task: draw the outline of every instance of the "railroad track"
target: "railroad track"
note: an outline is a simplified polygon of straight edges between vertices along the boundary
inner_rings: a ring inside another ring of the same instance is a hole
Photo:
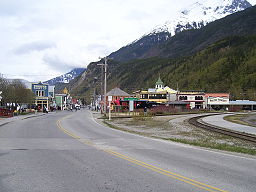
[[[210,116],[212,115],[206,115],[202,116],[199,116],[191,118],[187,121],[191,124],[197,127],[199,127],[208,130],[212,131],[226,135],[237,138],[247,141],[249,141],[255,143],[256,143],[256,135],[248,134],[249,133],[240,132],[224,128],[212,125],[211,125],[204,123],[198,122],[199,119],[205,117]]]

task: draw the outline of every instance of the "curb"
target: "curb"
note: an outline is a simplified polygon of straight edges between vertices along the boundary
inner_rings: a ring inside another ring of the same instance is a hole
[[[12,117],[7,119],[6,118],[7,122],[5,120],[1,120],[0,121],[0,127],[15,121],[29,119],[29,118],[33,118],[45,115],[47,114],[39,114],[37,115],[33,114],[25,117],[23,117],[16,119],[12,119]],[[2,123],[1,121],[2,121],[4,122]]]

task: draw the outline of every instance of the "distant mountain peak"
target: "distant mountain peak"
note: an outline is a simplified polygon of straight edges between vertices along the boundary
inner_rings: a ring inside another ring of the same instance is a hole
[[[57,83],[68,83],[73,79],[80,75],[81,73],[85,71],[85,68],[74,68],[74,69],[67,73],[62,75],[49,80],[44,82],[45,83],[49,84],[50,85],[55,85]]]
[[[157,26],[147,35],[163,32],[169,32],[172,36],[182,31],[192,29],[196,29],[200,28],[213,21],[219,19],[236,12],[241,11],[247,8],[252,6],[248,1],[244,0],[201,0],[192,4],[186,8],[181,10],[177,18],[172,20],[167,21],[164,25]]]
[[[187,30],[195,29],[199,29],[211,23],[216,20],[218,20],[239,11],[242,11],[252,6],[248,1],[244,0],[200,0],[181,10],[176,18],[168,21],[163,25],[158,26],[148,33],[147,33],[140,38],[127,45],[112,53],[108,56],[115,60],[120,61],[126,61],[135,59],[139,59],[151,57],[159,56],[159,47],[166,45],[164,44],[174,38],[177,33]]]

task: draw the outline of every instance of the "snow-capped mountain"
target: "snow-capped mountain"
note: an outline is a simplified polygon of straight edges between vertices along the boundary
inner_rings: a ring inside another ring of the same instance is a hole
[[[190,29],[197,29],[202,27],[206,25],[211,22],[236,12],[241,11],[247,8],[252,6],[248,1],[244,0],[200,0],[184,9],[180,11],[180,12],[177,18],[166,22],[164,25],[155,27],[149,34],[154,34],[162,32],[169,32],[171,36],[175,35],[179,32]]]
[[[67,73],[60,76],[54,78],[50,80],[43,82],[48,84],[51,85],[55,85],[57,83],[68,83],[73,79],[80,75],[81,73],[85,71],[85,68],[76,68],[71,71]]]
[[[112,53],[108,56],[115,60],[120,61],[127,61],[135,59],[141,59],[151,57],[160,56],[166,56],[170,57],[169,51],[167,55],[161,53],[160,47],[165,47],[165,44],[176,37],[175,35],[180,32],[191,29],[198,29],[208,25],[207,24],[225,17],[225,16],[233,14],[236,12],[242,11],[252,6],[248,1],[244,0],[198,0],[198,1],[184,9],[179,12],[175,18],[168,21],[163,25],[156,27],[151,31],[140,38],[127,45]],[[176,46],[182,45],[179,49],[184,49],[184,46],[182,42],[176,42]],[[209,45],[210,42],[213,43],[210,39],[209,41],[200,47],[202,48],[206,45]],[[172,56],[176,55],[177,50],[172,50]],[[225,35],[223,35],[219,37],[225,38]],[[212,39],[218,40],[217,37]],[[233,34],[235,36],[235,30]]]

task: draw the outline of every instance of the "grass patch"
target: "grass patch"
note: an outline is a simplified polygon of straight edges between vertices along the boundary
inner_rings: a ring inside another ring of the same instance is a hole
[[[123,131],[131,133],[136,134],[147,136],[150,136],[148,134],[136,131],[130,130],[123,128],[117,126],[112,124],[105,120],[102,122],[111,128]]]
[[[224,120],[239,124],[244,125],[251,126],[253,126],[248,123],[242,120],[244,118],[250,115],[246,114],[235,114],[237,115],[232,115],[226,116],[225,115]]]
[[[256,149],[252,148],[246,148],[244,145],[238,146],[235,144],[223,143],[219,143],[216,141],[227,141],[230,139],[234,139],[234,138],[223,135],[218,135],[213,136],[215,139],[207,137],[207,136],[201,138],[195,139],[197,138],[191,139],[184,138],[186,139],[180,138],[167,138],[165,137],[152,135],[152,133],[144,132],[145,128],[142,128],[141,131],[132,130],[127,128],[123,128],[116,125],[112,124],[113,121],[104,120],[103,123],[110,127],[111,128],[131,133],[145,136],[155,138],[167,140],[196,146],[213,149],[221,150],[225,151],[241,153],[245,154],[256,155]],[[146,119],[132,119],[132,123],[134,123],[138,126],[140,124],[144,123],[144,125],[148,128],[150,124],[154,124],[154,126],[159,128],[163,126],[169,120],[161,121],[157,121],[156,122],[154,118],[150,118]],[[194,133],[180,131],[177,135],[178,137],[181,136],[189,136]]]
[[[23,112],[19,113],[19,115],[25,115],[34,114],[34,112]]]
[[[196,141],[191,141],[183,139],[169,138],[170,139],[165,139],[163,140],[168,140],[181,143],[188,144],[192,145],[197,146],[208,148],[221,150],[233,152],[248,154],[252,155],[256,155],[256,150],[252,149],[250,149],[242,147],[235,146],[226,144],[212,143],[204,143]]]

